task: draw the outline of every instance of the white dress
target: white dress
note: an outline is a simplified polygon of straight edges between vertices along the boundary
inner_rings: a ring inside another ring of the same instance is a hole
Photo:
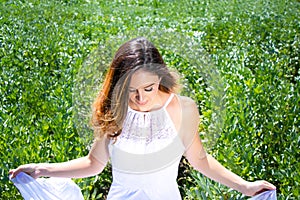
[[[185,148],[167,111],[166,108],[174,96],[172,93],[163,107],[157,110],[149,112],[141,112],[128,108],[128,112],[124,122],[122,132],[115,142],[109,143],[109,150],[113,172],[113,181],[108,196],[107,200],[164,200],[169,199],[176,200],[180,200],[181,198],[176,179],[177,179],[179,162],[185,150]]]

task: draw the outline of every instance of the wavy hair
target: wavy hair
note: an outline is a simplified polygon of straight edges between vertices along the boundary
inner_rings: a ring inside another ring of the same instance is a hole
[[[161,55],[158,50],[153,44],[143,37],[138,37],[123,44],[117,51],[111,63],[103,83],[102,88],[92,106],[93,111],[92,118],[92,123],[95,138],[99,138],[105,135],[111,138],[115,138],[121,134],[122,124],[127,114],[129,94],[128,93],[128,89],[132,74],[138,70],[141,69],[151,72],[159,76],[161,79],[159,90],[167,93],[174,92],[177,87],[177,79],[166,66]]]

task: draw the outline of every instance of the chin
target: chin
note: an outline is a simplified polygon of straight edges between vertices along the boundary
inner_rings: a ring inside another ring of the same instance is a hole
[[[142,106],[144,107],[138,107],[139,111],[144,112],[148,112],[149,110],[149,108]]]

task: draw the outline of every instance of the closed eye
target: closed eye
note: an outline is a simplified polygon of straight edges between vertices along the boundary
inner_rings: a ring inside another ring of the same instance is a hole
[[[149,87],[151,88],[145,88],[144,90],[147,92],[151,92],[153,89],[153,87]]]

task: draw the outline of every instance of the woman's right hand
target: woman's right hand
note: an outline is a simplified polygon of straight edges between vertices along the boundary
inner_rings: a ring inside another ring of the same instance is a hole
[[[28,164],[22,165],[15,169],[10,170],[9,173],[11,177],[11,178],[15,178],[20,172],[23,172],[27,174],[36,179],[36,178],[40,178],[38,177],[42,176],[42,171],[39,165],[40,164],[31,163],[33,164]]]

